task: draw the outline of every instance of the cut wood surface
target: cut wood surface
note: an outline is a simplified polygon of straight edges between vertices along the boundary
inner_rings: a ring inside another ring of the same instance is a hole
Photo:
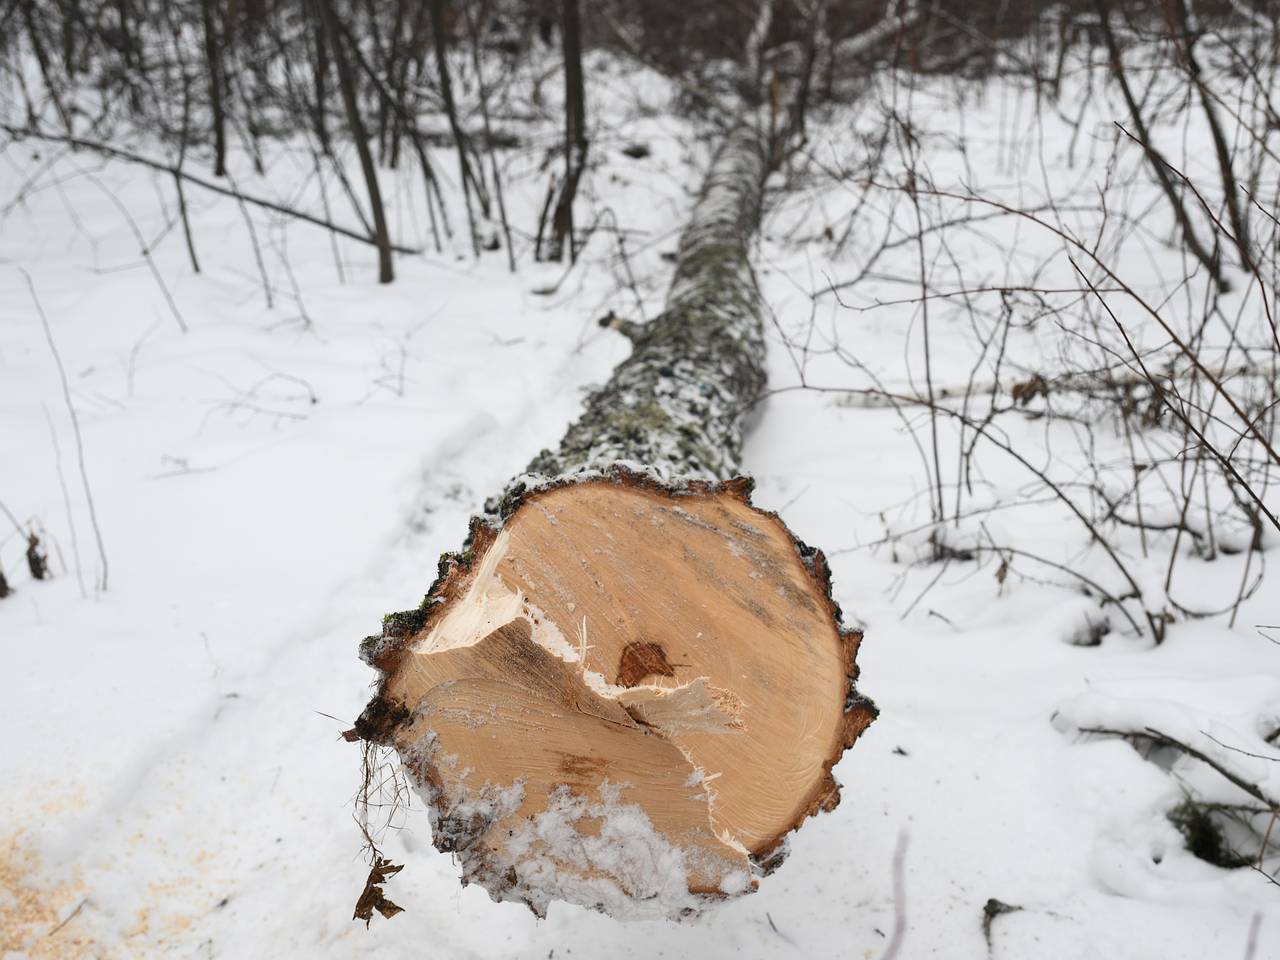
[[[858,633],[842,629],[823,554],[798,542],[778,517],[749,504],[750,481],[737,477],[745,416],[764,388],[762,306],[748,258],[748,243],[758,224],[768,152],[757,132],[746,125],[730,133],[716,153],[681,243],[666,311],[651,323],[629,333],[634,348],[554,450],[543,451],[473,525],[464,551],[443,557],[438,578],[420,609],[388,617],[381,636],[368,639],[362,654],[383,675],[378,693],[355,726],[359,738],[394,747],[429,810],[434,845],[457,858],[464,882],[481,884],[495,900],[523,901],[541,916],[555,899],[597,908],[617,917],[690,915],[708,903],[751,891],[784,857],[786,836],[811,814],[834,806],[840,794],[830,769],[876,713],[854,690]]]
[[[848,702],[858,635],[838,630],[820,555],[801,551],[779,518],[749,506],[744,484],[696,485],[676,494],[636,475],[621,474],[568,484],[529,496],[497,533],[480,525],[468,559],[451,562],[420,622],[404,622],[372,657],[386,671],[384,731],[367,731],[395,744],[432,810],[436,846],[458,854],[466,880],[480,883],[499,898],[523,899],[541,914],[553,898],[621,912],[675,914],[696,909],[702,900],[746,892],[779,852],[785,835],[811,813],[833,806],[839,794],[829,768],[873,716],[868,705]]]

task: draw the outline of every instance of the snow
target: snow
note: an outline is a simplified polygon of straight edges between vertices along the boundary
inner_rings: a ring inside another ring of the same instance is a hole
[[[561,788],[552,794],[548,808],[516,830],[506,843],[505,854],[517,877],[515,890],[543,915],[553,900],[599,909],[620,921],[694,914],[706,904],[689,892],[684,851],[670,843],[638,805],[623,802],[627,785],[604,782],[600,786],[601,801],[595,803]],[[579,832],[580,821],[599,820],[598,834]],[[736,870],[723,881],[734,887],[747,884]],[[560,864],[571,864],[588,870],[562,870]]]
[[[667,262],[706,153],[687,147],[693,131],[664,112],[667,91],[653,79],[603,62],[591,69],[599,134],[588,198],[637,234],[627,270],[603,232],[551,296],[565,269],[434,252],[398,259],[396,284],[377,287],[371,250],[342,240],[343,283],[325,234],[255,212],[277,303],[268,310],[235,203],[189,191],[203,273],[195,276],[167,215],[169,184],[124,165],[26,143],[5,148],[0,198],[0,501],[50,545],[53,580],[29,580],[16,533],[0,533],[0,563],[17,592],[0,602],[0,724],[6,732],[0,775],[0,956],[135,957],[878,957],[901,916],[904,957],[1243,957],[1251,926],[1258,923],[1257,960],[1280,957],[1280,897],[1255,871],[1217,869],[1190,855],[1166,815],[1189,789],[1240,801],[1207,766],[1182,757],[1153,763],[1124,741],[1080,733],[1090,727],[1158,728],[1280,796],[1280,750],[1264,739],[1280,719],[1280,656],[1276,575],[1270,567],[1235,619],[1177,617],[1158,648],[1058,574],[1016,559],[1002,582],[991,559],[913,565],[930,532],[919,456],[896,411],[834,402],[832,393],[786,387],[866,387],[845,361],[850,351],[886,383],[906,391],[921,342],[915,304],[852,311],[808,292],[854,272],[888,218],[912,216],[877,194],[842,253],[816,234],[859,201],[852,187],[817,180],[771,210],[756,263],[771,324],[770,397],[743,452],[759,506],[779,511],[799,537],[828,551],[837,601],[864,632],[861,685],[883,714],[836,770],[843,802],[792,836],[788,861],[753,894],[724,904],[695,923],[617,922],[593,911],[552,903],[545,920],[458,883],[459,866],[431,848],[428,816],[415,800],[381,836],[384,853],[406,867],[386,888],[406,913],[366,929],[349,915],[367,873],[351,811],[361,751],[339,737],[366,700],[372,675],[355,650],[385,612],[413,607],[434,577],[438,556],[463,542],[468,518],[539,450],[552,445],[630,345],[595,322],[609,308],[655,316],[671,276]],[[1042,175],[1085,192],[1104,177],[1111,115],[1098,90],[1070,167],[1067,125],[1050,111],[1031,127],[1031,93],[1008,80],[956,106],[947,89],[921,81],[913,102],[932,174],[1034,199]],[[636,867],[637,888],[666,905],[679,900],[680,865],[618,788],[599,808],[567,795],[512,842],[543,851],[526,869],[549,872],[576,818],[603,818],[586,856]],[[1114,585],[1115,574],[1060,505],[1021,496],[1029,477],[996,449],[981,457],[976,504],[1018,503],[985,515],[986,533]],[[1055,246],[1026,225],[993,224],[957,237],[955,252],[998,283]],[[95,591],[95,548],[56,368],[19,267],[30,273],[69,377],[110,572],[109,590]],[[964,383],[976,349],[968,321],[939,304],[932,318],[938,384]],[[1089,456],[1062,440],[1069,427],[1008,418],[1001,427],[1018,447],[1067,475]],[[1185,560],[1173,586],[1213,602],[1240,582],[1245,555]],[[544,186],[533,149],[512,155],[508,203],[516,224],[533,224]],[[1074,348],[1045,323],[1012,331],[1010,350],[1027,369],[1047,369]],[[410,172],[384,174],[396,232],[422,243],[421,198]],[[1181,270],[1157,223],[1128,264],[1152,290]],[[815,138],[824,159],[852,154],[876,117],[839,113]],[[95,180],[116,194],[139,222],[189,331],[181,333],[125,222]],[[1142,555],[1134,538],[1124,550],[1159,603],[1171,540]],[[315,200],[306,165],[287,154],[270,173],[282,195]],[[912,294],[874,277],[840,295],[859,307]],[[877,272],[911,275],[917,255],[909,244],[886,252]],[[989,950],[981,924],[990,897],[1022,908],[994,919]],[[622,909],[614,890],[593,887],[559,894]],[[1197,157],[1195,129],[1166,131],[1177,154]],[[976,523],[948,542],[955,547],[989,542]],[[650,142],[652,157],[632,161],[616,145]],[[902,901],[894,898],[895,850],[903,837]],[[921,527],[915,546],[876,542]],[[1100,432],[1103,462],[1123,440]],[[958,441],[942,434],[944,463]]]

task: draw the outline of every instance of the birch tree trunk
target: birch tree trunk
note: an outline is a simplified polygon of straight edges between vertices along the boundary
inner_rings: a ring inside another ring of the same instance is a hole
[[[666,312],[647,326],[623,329],[635,347],[554,450],[543,451],[473,525],[463,552],[442,557],[438,578],[419,609],[386,617],[382,634],[365,641],[361,655],[382,674],[379,688],[352,735],[395,748],[429,811],[434,845],[458,859],[464,882],[481,884],[495,900],[523,901],[541,916],[559,898],[618,916],[686,916],[713,902],[751,891],[784,857],[786,836],[813,812],[833,808],[840,794],[830,768],[875,716],[874,706],[854,691],[859,633],[842,629],[823,554],[797,541],[777,516],[750,506],[750,482],[738,476],[745,415],[765,387],[762,305],[747,252],[759,222],[768,151],[754,127],[742,124],[725,138],[714,158],[680,245]]]

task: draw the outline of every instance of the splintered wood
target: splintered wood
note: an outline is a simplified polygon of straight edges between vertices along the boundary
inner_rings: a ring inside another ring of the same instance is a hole
[[[367,735],[395,745],[430,808],[435,845],[458,856],[466,881],[482,884],[495,899],[520,900],[542,915],[551,900],[564,899],[621,916],[686,916],[710,901],[745,893],[781,858],[785,836],[811,813],[834,806],[839,794],[829,769],[875,714],[852,690],[858,634],[840,631],[821,554],[806,555],[779,519],[750,506],[742,484],[699,485],[674,493],[656,485],[613,480],[570,483],[529,496],[498,530],[478,525],[468,556],[448,566],[414,630],[374,656],[386,673],[381,691],[362,719]]]

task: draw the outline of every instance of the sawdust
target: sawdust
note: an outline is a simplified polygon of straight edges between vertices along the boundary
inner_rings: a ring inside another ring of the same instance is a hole
[[[105,936],[88,890],[77,869],[60,878],[52,873],[29,843],[21,829],[0,840],[0,958],[17,957],[28,960],[133,960],[163,953],[168,943],[188,932],[203,912],[222,907],[227,901],[214,902],[197,877],[150,882],[130,923],[124,930]],[[192,889],[200,889],[201,900],[210,899],[210,905],[202,912],[191,900]],[[193,865],[203,869],[214,856],[203,850],[193,858]],[[174,908],[185,903],[186,911]]]
[[[83,886],[78,876],[62,881],[43,882],[40,858],[24,845],[21,830],[0,841],[0,956],[16,953],[29,960],[74,960],[102,956],[102,951],[96,939],[77,928],[78,912],[85,902]]]

